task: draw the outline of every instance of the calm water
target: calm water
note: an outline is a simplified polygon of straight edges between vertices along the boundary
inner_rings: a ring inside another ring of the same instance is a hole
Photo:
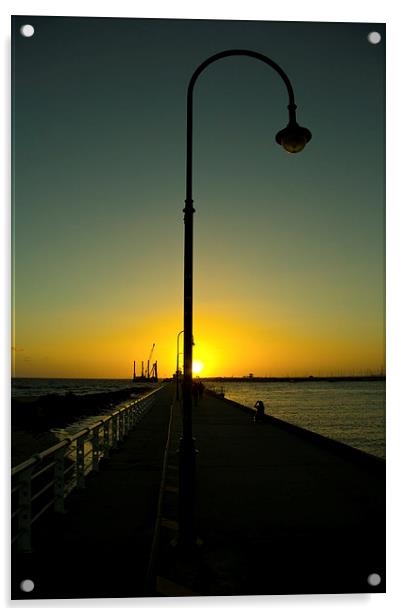
[[[107,392],[128,388],[134,385],[130,379],[71,379],[65,378],[61,379],[29,378],[12,378],[12,397],[28,397],[52,394],[64,395],[69,392],[79,395]]]
[[[255,402],[260,399],[264,402],[266,413],[381,457],[385,457],[385,381],[337,382],[325,382],[303,382],[251,383],[245,382],[207,383],[208,387],[214,387],[218,392],[223,385],[225,396],[247,406],[254,407]]]

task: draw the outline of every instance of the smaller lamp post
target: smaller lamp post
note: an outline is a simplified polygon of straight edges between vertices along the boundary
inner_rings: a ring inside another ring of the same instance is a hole
[[[179,341],[180,335],[184,333],[184,330],[181,330],[177,335],[177,353],[176,360],[177,358],[176,365],[176,400],[179,400],[179,354],[180,356],[179,347]]]

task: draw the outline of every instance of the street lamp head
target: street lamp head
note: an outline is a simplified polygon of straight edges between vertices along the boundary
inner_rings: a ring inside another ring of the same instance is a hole
[[[302,127],[295,121],[290,121],[286,127],[277,133],[276,138],[276,142],[284,148],[288,153],[297,153],[303,150],[306,144],[311,140],[312,134],[307,128]]]

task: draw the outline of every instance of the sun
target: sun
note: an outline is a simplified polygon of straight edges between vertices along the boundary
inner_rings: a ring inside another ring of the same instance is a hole
[[[192,370],[193,374],[198,374],[203,370],[204,366],[203,362],[199,361],[201,360],[194,359],[192,365]]]

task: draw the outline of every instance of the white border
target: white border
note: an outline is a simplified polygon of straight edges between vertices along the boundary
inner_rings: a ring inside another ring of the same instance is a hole
[[[114,0],[110,2],[65,1],[14,1],[4,0],[0,8],[1,16],[3,60],[1,64],[3,91],[1,116],[3,141],[0,167],[4,186],[1,228],[1,244],[3,248],[0,285],[3,291],[2,322],[5,341],[0,361],[1,390],[3,394],[2,417],[3,452],[2,459],[5,463],[5,492],[2,502],[8,503],[8,480],[9,426],[7,416],[9,389],[9,245],[10,154],[9,149],[9,102],[10,14],[77,16],[142,17],[221,19],[247,19],[303,21],[387,22],[387,287],[387,427],[388,505],[388,578],[386,595],[356,595],[210,598],[190,599],[143,599],[54,601],[8,602],[10,577],[7,550],[3,550],[0,575],[3,607],[18,610],[29,608],[35,612],[44,608],[75,610],[74,614],[84,609],[97,610],[103,607],[111,612],[115,607],[134,608],[137,612],[163,610],[168,613],[184,610],[241,613],[248,608],[257,613],[276,612],[287,615],[296,610],[299,616],[327,613],[362,614],[395,613],[399,603],[401,536],[401,508],[400,455],[402,432],[402,412],[398,384],[400,369],[398,365],[402,340],[400,321],[402,310],[400,277],[402,221],[402,204],[400,184],[401,151],[401,124],[398,118],[402,102],[400,66],[401,48],[401,24],[399,3],[394,0],[359,1],[339,0],[335,3],[293,0],[271,2],[250,0],[240,5],[232,1],[208,0],[197,3],[185,3],[176,1],[142,2]],[[1,510],[3,535],[5,546],[9,542],[8,511]]]

